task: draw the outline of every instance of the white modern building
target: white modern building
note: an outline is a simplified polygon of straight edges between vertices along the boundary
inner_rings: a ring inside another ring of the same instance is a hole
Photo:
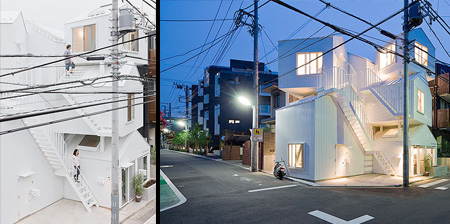
[[[0,78],[0,119],[9,116],[52,109],[58,109],[95,103],[106,103],[95,107],[85,107],[64,112],[0,122],[0,204],[0,223],[13,223],[63,198],[80,201],[85,207],[88,214],[96,206],[111,207],[111,112],[95,113],[111,109],[112,96],[111,91],[111,58],[100,61],[88,61],[83,58],[73,58],[76,68],[73,74],[66,76],[64,69],[64,61]],[[110,38],[110,5],[105,5],[66,23],[64,31],[58,33],[45,27],[25,21],[21,12],[2,12],[0,20],[1,36],[1,54],[63,55],[67,44],[72,44],[72,54],[82,53],[111,45]],[[120,202],[121,207],[134,199],[133,175],[140,173],[150,179],[150,145],[137,130],[143,126],[142,86],[138,66],[148,64],[148,37],[136,41],[120,45],[118,49],[128,56],[121,59],[120,72],[123,77],[119,82],[119,91],[127,94],[119,94],[119,108],[119,130]],[[59,59],[36,57],[22,58],[1,58],[1,75],[28,67]],[[79,149],[81,170],[80,183],[75,182],[73,176],[74,170],[71,157],[75,149]],[[141,28],[136,31],[125,35],[122,40],[128,40],[148,35]],[[110,54],[110,48],[94,52],[95,55],[106,56]],[[54,87],[26,89],[30,86],[46,85],[55,83]],[[78,118],[48,125],[36,125],[50,122],[78,117]],[[44,90],[53,90],[53,93],[29,94]],[[119,8],[132,8],[126,4]],[[21,128],[24,130],[7,133]],[[33,128],[26,128],[33,125],[37,126]],[[18,97],[25,94],[31,95]]]
[[[334,36],[322,39],[318,38],[279,41],[279,88],[286,92],[286,106],[276,110],[276,161],[284,160],[292,177],[315,181],[369,173],[385,174],[389,176],[402,176],[403,172],[403,124],[403,58],[384,51],[375,51],[375,62],[348,52],[344,44],[327,54],[323,53],[343,43],[343,37]],[[437,144],[429,128],[432,121],[431,93],[427,81],[434,79],[434,75],[428,74],[424,68],[410,62],[410,139],[410,176],[423,175],[425,155],[431,155],[431,165],[436,165]],[[414,60],[434,72],[434,60],[435,48],[420,28],[410,32],[410,39],[415,41],[411,56]],[[386,43],[385,47],[402,54],[402,42],[398,39]],[[299,67],[309,62],[307,66]]]

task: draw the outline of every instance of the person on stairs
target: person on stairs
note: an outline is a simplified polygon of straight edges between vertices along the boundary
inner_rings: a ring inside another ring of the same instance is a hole
[[[80,183],[78,179],[78,178],[80,174],[80,168],[79,153],[78,149],[75,149],[72,156],[72,161],[76,171],[76,175],[75,173],[74,178],[75,182],[76,182]]]
[[[68,72],[70,67],[71,67],[70,72],[70,74],[72,74],[75,67],[75,65],[70,56],[71,54],[71,45],[67,45],[66,47],[66,51],[64,53],[65,58],[66,56],[65,63],[65,71],[67,76],[69,74],[67,74]]]

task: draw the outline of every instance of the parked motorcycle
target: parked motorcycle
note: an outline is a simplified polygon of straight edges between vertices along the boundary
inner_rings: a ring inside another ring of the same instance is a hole
[[[276,162],[276,164],[274,168],[274,173],[273,171],[274,176],[280,180],[282,180],[282,179],[286,174],[284,165],[283,167],[280,162]]]

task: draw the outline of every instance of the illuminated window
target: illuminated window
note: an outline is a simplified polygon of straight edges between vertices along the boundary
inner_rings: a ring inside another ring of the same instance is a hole
[[[384,68],[395,62],[395,55],[391,53],[387,53],[390,51],[396,52],[395,51],[395,43],[394,43],[385,48],[388,49],[384,51],[386,51],[386,53],[380,53],[380,68]]]
[[[239,124],[240,122],[240,120],[235,120],[235,124]]]
[[[289,160],[288,166],[291,168],[303,168],[304,150],[304,145],[302,144],[288,144],[288,162]]]
[[[123,49],[126,50],[133,51],[137,51],[139,50],[138,45],[138,40],[130,42],[128,42],[123,44]],[[138,37],[138,32],[136,31],[126,34],[122,39],[122,42],[125,42],[130,40],[137,39]]]
[[[415,61],[416,61],[423,65],[428,66],[428,48],[422,45],[417,42],[415,42],[415,51],[414,49],[415,57]]]
[[[423,115],[424,113],[424,94],[419,88],[418,91],[418,112],[422,113]]]
[[[96,48],[96,24],[91,24],[93,25],[89,25],[81,27],[73,28],[72,31],[72,38],[73,52],[79,52],[95,50]]]
[[[233,120],[229,120],[229,124],[234,124],[236,122]]]
[[[321,72],[322,68],[322,52],[310,52],[306,53],[298,53],[297,56],[297,75],[316,74]]]
[[[135,101],[134,98],[134,94],[128,94],[127,107],[128,105],[127,110],[127,121],[131,121],[134,120],[135,116],[134,101]]]

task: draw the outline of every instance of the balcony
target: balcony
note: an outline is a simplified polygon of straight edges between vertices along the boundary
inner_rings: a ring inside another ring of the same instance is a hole
[[[437,127],[438,129],[445,128],[449,128],[450,126],[449,116],[450,114],[450,109],[446,108],[448,109],[438,109],[437,114]]]
[[[262,116],[271,116],[271,106],[269,105],[260,105],[259,108],[260,106],[259,115]]]
[[[450,81],[449,77],[449,73],[445,73],[438,76],[438,77],[436,80],[437,86],[438,88],[437,93],[440,97],[449,102],[450,102],[450,90],[449,85]]]

